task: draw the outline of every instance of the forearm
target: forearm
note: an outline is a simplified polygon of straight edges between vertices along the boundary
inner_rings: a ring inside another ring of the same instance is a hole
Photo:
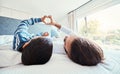
[[[30,19],[21,21],[21,23],[28,25],[26,26],[33,25],[36,23],[41,22],[41,18],[32,18]]]
[[[61,29],[61,25],[56,23],[53,25],[59,29]]]
[[[68,28],[64,27],[59,24],[56,24],[55,22],[54,26],[61,30],[63,32],[69,35],[72,34],[74,34],[74,32]]]
[[[23,31],[27,31],[29,26],[31,25],[35,25],[33,24],[36,23],[41,22],[41,19],[39,18],[32,18],[30,19],[21,21],[19,26],[17,28],[15,32],[15,33],[18,32]]]
[[[71,34],[74,35],[75,33],[70,29],[66,27],[63,26],[62,25],[60,30],[66,34],[71,35]]]

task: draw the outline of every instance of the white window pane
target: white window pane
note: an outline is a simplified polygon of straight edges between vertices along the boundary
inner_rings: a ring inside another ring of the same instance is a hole
[[[77,25],[81,26],[79,28],[79,33],[86,37],[90,38],[94,40],[98,43],[102,45],[104,48],[109,49],[120,49],[120,19],[119,21],[120,17],[120,4],[109,8],[93,14],[89,15],[86,20],[87,20],[87,26],[84,22],[86,21],[84,20],[82,20],[83,18],[80,20],[78,18],[79,24]]]

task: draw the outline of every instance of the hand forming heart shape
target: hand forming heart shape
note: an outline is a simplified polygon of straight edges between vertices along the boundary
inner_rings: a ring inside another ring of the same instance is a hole
[[[51,23],[51,19],[47,17],[48,18],[44,18],[46,19],[44,20],[46,24],[47,24]]]
[[[48,15],[50,16],[44,16],[41,18],[42,22],[44,22],[46,24],[52,24],[53,23],[52,16]]]

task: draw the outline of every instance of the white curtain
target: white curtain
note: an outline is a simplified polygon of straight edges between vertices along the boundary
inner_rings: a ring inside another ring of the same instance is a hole
[[[77,22],[76,18],[77,20],[76,16],[76,12],[74,10],[72,13],[71,11],[68,15],[68,20],[69,28],[73,30],[75,32],[77,32],[78,28],[77,30]]]

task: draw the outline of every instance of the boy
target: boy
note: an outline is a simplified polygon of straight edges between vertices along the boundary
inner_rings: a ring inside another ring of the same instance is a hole
[[[45,16],[41,18],[32,18],[28,20],[25,20],[21,21],[20,25],[19,25],[14,33],[13,48],[14,50],[22,52],[22,63],[25,65],[29,65],[40,64],[44,64],[49,61],[50,58],[52,54],[52,50],[53,46],[52,41],[48,38],[45,37],[49,35],[48,32],[43,33],[42,37],[40,34],[36,34],[37,37],[34,36],[29,33],[28,30],[30,25],[34,25],[36,23],[42,22],[46,23],[45,20],[46,16]]]

